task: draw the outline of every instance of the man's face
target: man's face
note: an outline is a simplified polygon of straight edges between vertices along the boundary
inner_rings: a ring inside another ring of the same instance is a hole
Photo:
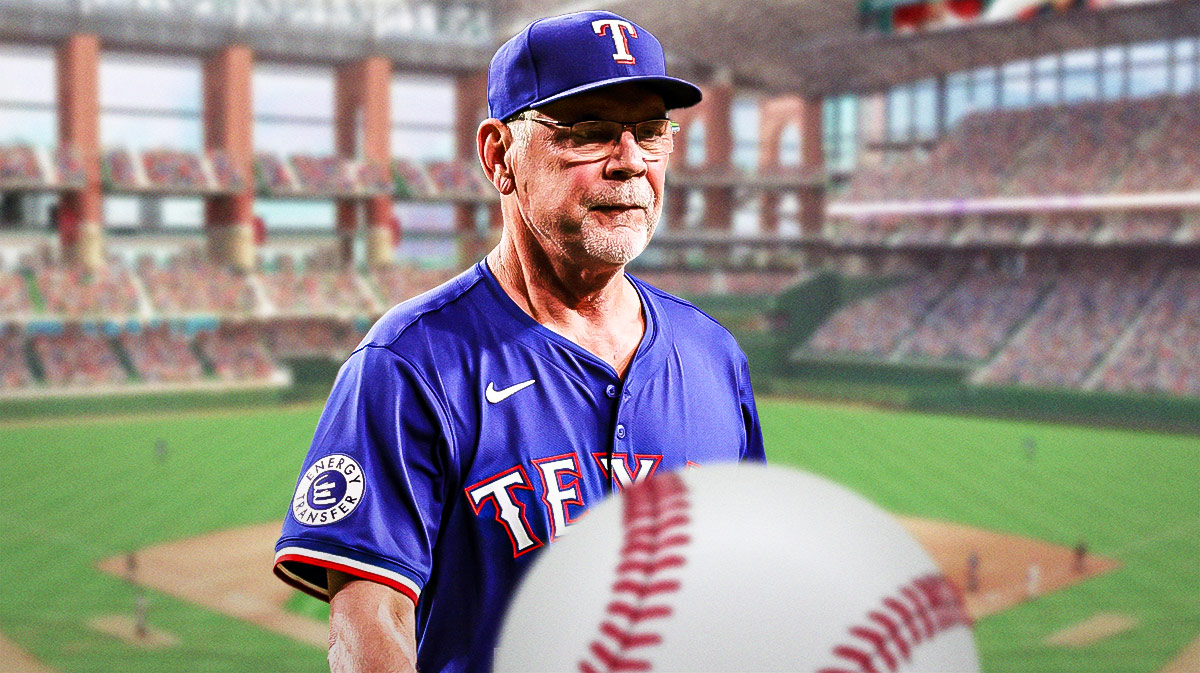
[[[534,236],[548,255],[579,266],[598,267],[626,264],[644,250],[659,220],[668,155],[649,155],[634,141],[632,129],[626,129],[611,152],[600,158],[582,159],[570,152],[569,131],[526,120],[512,123],[528,125],[528,146],[518,147],[512,162],[519,206]],[[534,115],[565,123],[589,120],[605,120],[630,123],[666,117],[662,98],[635,85],[620,85],[572,97],[539,108]]]

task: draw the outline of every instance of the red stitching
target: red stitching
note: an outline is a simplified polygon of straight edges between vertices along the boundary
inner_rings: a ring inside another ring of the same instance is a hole
[[[917,578],[897,591],[897,595],[884,597],[880,603],[885,610],[872,610],[867,613],[867,619],[882,628],[856,625],[849,628],[847,633],[857,642],[870,644],[870,649],[843,643],[832,648],[832,656],[854,665],[848,668],[824,668],[819,673],[881,673],[880,666],[891,672],[896,671],[899,662],[893,653],[893,646],[905,661],[909,660],[911,651],[924,640],[932,639],[942,632],[959,625],[971,625],[959,594],[943,575],[933,574]],[[899,616],[899,621],[889,616],[889,612]]]
[[[690,543],[690,537],[679,530],[690,523],[686,484],[677,474],[667,474],[655,477],[626,491],[623,504],[624,538],[616,579],[611,587],[615,599],[606,606],[607,619],[598,627],[599,635],[589,646],[590,657],[577,662],[580,673],[615,673],[625,671],[647,671],[651,669],[650,661],[633,654],[634,650],[660,645],[663,636],[652,629],[642,630],[649,621],[670,616],[674,610],[662,600],[665,595],[679,591],[682,584],[678,579],[657,577],[660,572],[679,568],[686,564],[686,558],[675,550]]]

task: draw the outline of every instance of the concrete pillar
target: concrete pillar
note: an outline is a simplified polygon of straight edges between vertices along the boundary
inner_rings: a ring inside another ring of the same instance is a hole
[[[57,100],[59,142],[78,151],[84,167],[85,181],[82,189],[66,191],[61,196],[57,222],[62,250],[66,259],[91,270],[98,270],[104,263],[103,218],[101,183],[99,121],[99,77],[100,43],[98,36],[89,34],[78,34],[68,37],[58,48],[56,54]]]
[[[703,101],[699,110],[705,119],[705,150],[706,156],[705,171],[715,173],[728,173],[732,171],[732,157],[734,144],[732,126],[732,106],[734,94],[733,86],[728,76],[718,76],[715,82],[705,87]],[[727,232],[731,230],[734,205],[734,189],[731,185],[705,188],[705,215],[703,227],[707,229]]]
[[[372,56],[338,69],[335,78],[335,141],[338,154],[343,158],[361,160],[384,167],[389,165],[391,158],[391,126],[390,101],[391,62],[381,56]],[[373,267],[392,263],[394,246],[390,224],[394,212],[391,195],[370,196],[362,205],[363,218],[368,228],[367,243],[368,264]],[[357,200],[343,199],[337,202],[337,228],[344,241],[352,240],[359,221],[360,205]],[[352,246],[343,245],[343,262],[351,264]]]
[[[487,99],[487,75],[485,71],[474,71],[460,74],[455,79],[454,126],[455,158],[473,170],[481,171],[475,139],[479,123],[488,118]],[[455,229],[459,243],[459,262],[461,267],[473,264],[487,254],[498,241],[502,225],[499,207],[484,207],[475,203],[468,202],[455,205]],[[481,232],[477,226],[477,217],[485,217],[486,229]],[[480,207],[485,209],[484,214],[479,214]]]
[[[801,106],[801,168],[808,175],[824,175],[825,163],[823,144],[823,108],[821,99],[805,99]],[[802,188],[800,195],[800,226],[801,234],[814,236],[820,233],[825,214],[825,195],[823,185]]]
[[[229,265],[244,271],[252,270],[255,264],[256,248],[253,220],[254,181],[253,160],[254,153],[252,91],[253,53],[248,46],[232,45],[207,58],[203,65],[204,132],[206,149],[224,151],[245,180],[244,187],[239,193],[206,198],[205,220],[210,258],[216,262]]]

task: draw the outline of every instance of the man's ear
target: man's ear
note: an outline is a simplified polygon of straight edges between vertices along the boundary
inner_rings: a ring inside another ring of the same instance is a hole
[[[477,146],[479,159],[487,178],[496,188],[500,194],[506,195],[511,193],[516,189],[511,170],[506,160],[507,151],[512,145],[513,140],[510,128],[497,119],[489,118],[481,123],[477,133]]]

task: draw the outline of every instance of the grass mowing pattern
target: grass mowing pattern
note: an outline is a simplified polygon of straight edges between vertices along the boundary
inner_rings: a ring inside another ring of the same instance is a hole
[[[1071,545],[1082,535],[1095,552],[1117,558],[1126,565],[1119,571],[981,621],[977,633],[987,672],[1154,672],[1200,632],[1200,498],[1200,438],[880,411],[766,399],[759,404],[770,460],[796,465],[849,485],[895,512],[956,521]],[[93,569],[96,560],[143,546],[282,517],[321,408],[308,406],[241,413],[221,412],[0,425],[0,450],[11,487],[0,491],[0,510],[7,514],[0,536],[0,577],[7,599],[0,602],[0,631],[63,673],[270,670],[302,673],[328,670],[321,650],[160,594],[151,594],[150,624],[180,636],[181,647],[147,653],[86,628],[88,618],[115,613],[131,614],[134,594],[130,587]],[[1042,637],[1100,611],[1129,613],[1142,621],[1137,629],[1087,648],[1071,650],[1042,646]],[[318,616],[326,613],[313,599],[295,599],[294,609]],[[155,458],[154,441],[166,437],[170,455],[162,465]],[[1037,440],[1036,458],[1027,460],[1022,443],[1027,436]]]

